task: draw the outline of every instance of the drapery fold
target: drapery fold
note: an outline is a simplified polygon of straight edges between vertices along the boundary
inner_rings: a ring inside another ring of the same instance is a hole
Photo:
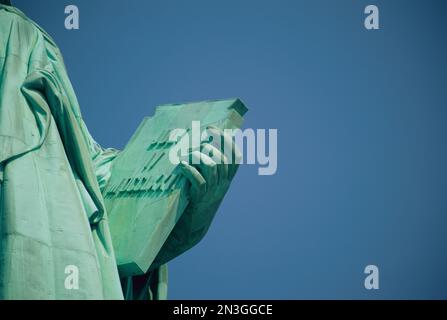
[[[66,71],[61,54],[51,37],[16,8],[0,5],[0,165],[2,169],[0,211],[0,298],[7,299],[123,299],[119,278],[98,177],[102,185],[106,182],[113,157],[108,150],[102,149],[91,137],[82,119],[78,103]],[[67,269],[74,265],[79,272],[79,288],[66,288]]]

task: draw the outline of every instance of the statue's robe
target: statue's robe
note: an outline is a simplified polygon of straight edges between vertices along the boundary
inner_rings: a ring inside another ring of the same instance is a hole
[[[68,78],[60,51],[49,35],[17,9],[9,6],[0,5],[0,186],[1,190],[0,211],[0,299],[123,299],[122,291],[111,241],[101,189],[110,174],[110,166],[117,152],[111,149],[103,150],[91,137],[83,121],[75,94]],[[79,289],[71,276],[76,276],[69,266],[75,266],[79,271]]]

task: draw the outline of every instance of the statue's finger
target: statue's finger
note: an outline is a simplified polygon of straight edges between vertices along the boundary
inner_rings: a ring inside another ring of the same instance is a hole
[[[191,191],[193,198],[202,196],[206,191],[206,181],[205,179],[196,168],[190,165],[185,161],[182,161],[179,166],[181,172],[188,180],[191,184]]]
[[[237,145],[233,141],[232,148],[233,152],[232,153],[233,160],[231,166],[229,166],[228,173],[228,178],[231,179],[234,177],[237,172],[238,169],[240,164],[242,163],[242,154],[239,149]]]
[[[191,153],[192,162],[192,166],[196,167],[203,177],[205,178],[207,186],[207,190],[215,186],[218,182],[218,175],[216,162],[212,158],[205,154],[198,151],[195,151]]]
[[[218,149],[212,145],[208,143],[206,143],[202,145],[202,153],[211,157],[213,161],[217,164],[218,179],[218,183],[228,180],[228,158]]]
[[[209,126],[208,129],[209,134],[213,137],[213,142],[209,143],[224,151],[224,155],[229,159],[228,174],[228,178],[232,179],[236,173],[240,164],[242,161],[242,154],[239,149],[235,142],[233,137],[220,129],[213,126]],[[217,142],[216,139],[220,139]]]

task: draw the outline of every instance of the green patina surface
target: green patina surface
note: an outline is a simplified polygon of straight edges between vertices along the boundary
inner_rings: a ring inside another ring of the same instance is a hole
[[[171,127],[188,128],[192,120],[201,120],[203,125],[212,124],[219,128],[240,127],[245,108],[239,100],[234,100],[160,107],[153,118],[146,119],[123,152],[113,149],[102,149],[91,136],[82,118],[77,99],[65,69],[62,56],[57,46],[48,34],[15,7],[0,5],[0,299],[164,299],[167,295],[167,274],[166,263],[196,244],[206,232],[222,200],[237,169],[236,165],[226,166],[224,170],[213,165],[197,166],[205,178],[189,165],[175,166],[166,159],[161,159],[154,165],[147,163],[167,150],[160,139]],[[75,290],[66,288],[66,267],[70,265],[79,268],[79,288]],[[219,183],[209,184],[207,190],[199,188],[212,180],[219,170]],[[132,179],[133,189],[120,183]]]
[[[177,129],[185,129],[190,133],[193,121],[200,119],[201,128],[200,132],[210,125],[223,129],[239,128],[242,123],[242,116],[246,110],[244,105],[238,100],[227,100],[162,106],[158,108],[154,117],[145,119],[123,152],[114,160],[113,173],[104,192],[114,247],[121,275],[140,275],[159,266],[167,261],[157,261],[156,265],[152,265],[160,250],[189,204],[187,182],[178,168],[169,159],[169,152],[175,145],[169,138],[170,133]],[[192,232],[184,240],[181,247],[176,247],[175,252],[161,252],[160,255],[174,257],[191,247],[199,240],[194,235],[203,235],[208,227],[214,212],[208,212],[196,216],[189,227]]]

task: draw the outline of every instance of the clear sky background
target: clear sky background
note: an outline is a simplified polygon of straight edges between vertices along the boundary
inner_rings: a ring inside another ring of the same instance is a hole
[[[300,1],[264,0],[189,0],[108,1],[102,0],[13,0],[14,4],[46,29],[60,46],[86,122],[93,136],[105,147],[123,148],[144,116],[151,115],[158,104],[235,97],[241,97],[250,109],[245,121],[248,128],[277,128],[279,132],[278,173],[272,177],[259,177],[254,166],[242,166],[207,236],[197,247],[170,263],[170,299],[259,298],[361,298],[447,298],[447,152],[446,148],[447,94],[446,86],[447,68],[446,26],[447,1],[312,0]],[[380,10],[381,31],[368,31],[363,27],[364,9],[367,4],[376,4]],[[371,263],[380,268],[380,291],[365,291],[363,269]],[[80,30],[70,31],[64,29],[64,7],[69,4],[78,5],[80,12]]]

